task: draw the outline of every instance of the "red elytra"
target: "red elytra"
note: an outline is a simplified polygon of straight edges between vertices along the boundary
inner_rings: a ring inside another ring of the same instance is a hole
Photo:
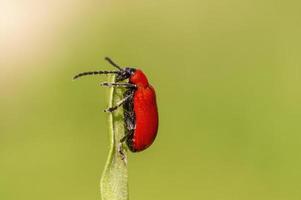
[[[154,88],[149,84],[147,78],[141,70],[136,70],[130,78],[129,82],[138,86],[134,93],[133,103],[134,105],[135,121],[136,127],[134,130],[133,137],[131,140],[127,140],[127,143],[131,151],[141,151],[145,149],[150,146],[153,142],[157,134],[158,126],[158,114],[156,100],[156,96]]]
[[[122,105],[124,110],[125,135],[120,141],[121,143],[126,142],[127,145],[132,152],[137,152],[142,151],[150,146],[154,141],[156,137],[158,128],[158,113],[156,100],[156,96],[154,88],[150,85],[146,76],[142,71],[138,69],[125,67],[126,68],[121,68],[110,59],[108,58],[104,58],[115,67],[118,68],[118,71],[102,71],[84,72],[79,74],[74,77],[74,80],[82,76],[88,75],[107,74],[116,74],[116,83],[108,83],[106,82],[101,84],[102,86],[117,87],[125,87],[124,98],[114,106],[107,109],[104,111],[112,112]],[[120,81],[126,80],[124,79],[128,79],[128,83],[120,83]]]

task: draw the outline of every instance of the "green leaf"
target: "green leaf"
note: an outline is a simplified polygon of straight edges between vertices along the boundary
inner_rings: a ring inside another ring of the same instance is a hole
[[[109,153],[103,174],[102,175],[100,186],[101,192],[102,200],[128,200],[128,173],[126,159],[122,160],[119,152],[118,151],[118,147],[120,139],[124,136],[124,128],[123,113],[123,109],[119,108],[113,112],[109,114],[109,121],[110,143],[110,148]],[[112,87],[111,86],[109,94],[109,107],[111,107],[123,98],[124,89]],[[115,82],[115,76],[111,75],[109,79],[111,82]],[[127,156],[125,149],[124,151],[125,156]]]

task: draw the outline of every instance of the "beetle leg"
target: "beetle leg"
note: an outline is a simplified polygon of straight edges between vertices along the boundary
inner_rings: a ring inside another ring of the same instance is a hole
[[[132,88],[136,88],[136,85],[135,84],[127,83],[114,83],[104,82],[100,84],[102,85],[101,86],[113,87],[117,87]]]
[[[125,135],[125,136],[121,138],[119,143],[118,146],[118,151],[121,156],[121,159],[125,161],[125,163],[127,163],[126,156],[124,153],[123,148],[123,144],[128,138],[129,137],[131,136],[133,132],[131,132]]]
[[[132,135],[132,132],[129,132],[129,133],[125,135],[125,136],[120,139],[120,143],[121,143],[125,142],[128,138],[129,137]]]
[[[127,160],[126,156],[123,151],[122,143],[121,142],[117,145],[119,146],[117,148],[119,149],[117,149],[121,157],[121,161],[122,159],[125,163],[126,164],[127,164]]]
[[[112,112],[116,110],[116,109],[122,105],[131,98],[133,94],[129,95],[124,98],[115,105],[116,106],[110,107],[104,110],[104,112]]]

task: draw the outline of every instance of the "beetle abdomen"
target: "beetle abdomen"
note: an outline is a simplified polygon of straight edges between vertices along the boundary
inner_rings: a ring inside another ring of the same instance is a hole
[[[125,135],[128,135],[126,142],[130,150],[130,151],[134,152],[135,151],[132,144],[132,139],[134,134],[135,124],[135,117],[134,108],[133,95],[129,100],[125,102],[123,106],[124,112],[124,123],[125,121],[124,127],[125,131]],[[124,93],[124,97],[128,96],[135,91],[131,90],[128,90]]]

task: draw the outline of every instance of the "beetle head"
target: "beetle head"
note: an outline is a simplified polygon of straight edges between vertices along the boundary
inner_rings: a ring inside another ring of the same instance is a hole
[[[124,67],[126,68],[122,68],[118,73],[116,78],[116,82],[122,81],[129,78],[135,73],[136,69],[134,68]]]

